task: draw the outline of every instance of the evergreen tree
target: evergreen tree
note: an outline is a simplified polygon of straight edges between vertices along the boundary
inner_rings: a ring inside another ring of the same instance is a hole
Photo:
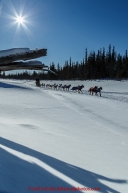
[[[119,53],[117,59],[117,71],[116,76],[117,80],[120,80],[122,77],[122,57]]]

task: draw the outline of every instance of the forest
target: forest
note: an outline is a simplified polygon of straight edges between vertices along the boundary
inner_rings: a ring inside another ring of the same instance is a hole
[[[0,78],[17,79],[25,79],[32,80],[38,78],[41,80],[85,80],[106,79],[116,79],[114,80],[128,79],[128,56],[127,49],[122,57],[122,55],[116,52],[115,47],[110,44],[107,51],[103,48],[98,50],[97,52],[93,51],[92,50],[89,54],[87,48],[85,50],[85,55],[81,61],[80,62],[76,61],[76,62],[72,61],[72,60],[71,56],[68,61],[67,59],[64,64],[56,64],[53,62],[49,65],[49,69],[55,72],[57,75],[52,74],[48,72],[48,73],[42,71],[42,72],[35,71],[31,72],[26,70],[27,71],[18,72],[13,74],[12,72],[9,74],[5,74],[5,72],[4,72],[0,74]]]

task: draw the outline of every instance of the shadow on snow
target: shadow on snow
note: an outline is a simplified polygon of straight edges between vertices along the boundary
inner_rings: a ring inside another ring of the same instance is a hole
[[[37,164],[27,161],[29,160],[24,160],[10,153],[4,149],[0,147],[0,192],[5,193],[3,192],[10,193],[25,193],[32,192],[28,191],[28,187],[31,187],[31,190],[35,187],[74,187],[64,179],[51,173],[46,169],[41,167]],[[8,140],[3,138],[0,138],[0,145],[11,149],[18,152],[19,153],[26,154],[27,156],[31,156],[46,164],[64,175],[70,178],[78,183],[82,184],[82,187],[99,188],[101,193],[119,193],[119,192],[108,186],[102,183],[100,180],[105,181],[111,182],[112,183],[116,183],[120,184],[127,183],[127,180],[115,179],[108,178],[106,177],[92,172],[75,166],[64,162],[49,156],[36,151]],[[70,192],[74,192],[72,191],[67,191]],[[39,192],[41,191],[36,191]]]
[[[30,91],[30,88],[25,87],[12,84],[11,84],[0,82],[0,89],[1,87],[4,88],[12,88],[25,89],[29,89]]]

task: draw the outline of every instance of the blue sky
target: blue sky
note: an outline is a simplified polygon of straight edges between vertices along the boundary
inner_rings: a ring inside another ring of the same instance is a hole
[[[128,0],[0,0],[0,50],[7,49],[15,47],[29,47],[30,49],[41,48],[48,48],[47,56],[38,59],[48,65],[52,62],[56,64],[64,65],[65,61],[71,57],[74,62],[77,61],[81,62],[83,60],[85,52],[85,48],[87,47],[89,52],[93,50],[97,51],[99,49],[104,47],[107,51],[109,43],[116,48],[117,53],[124,54],[126,49],[128,49]],[[26,16],[25,20],[24,18],[26,28],[21,25],[20,24],[18,28],[18,23],[12,26],[12,22],[15,20],[11,16],[15,17],[16,12],[19,16],[22,11],[22,17]]]

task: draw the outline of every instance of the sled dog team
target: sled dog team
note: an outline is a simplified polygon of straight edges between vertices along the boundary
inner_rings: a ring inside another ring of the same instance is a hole
[[[101,93],[102,87],[99,87],[99,89],[96,85],[95,87],[92,87],[87,91],[91,93],[90,94],[94,95],[92,94],[95,93],[95,95],[98,95],[99,92],[101,98]]]
[[[46,88],[53,88],[51,89],[58,90],[69,91],[69,90],[71,86],[71,84],[67,85],[61,85],[63,84],[56,85],[58,84],[49,85],[51,84],[46,84]],[[71,90],[74,91],[78,91],[80,93],[81,92],[82,94],[82,88],[84,88],[84,85],[80,85],[82,86],[79,85],[75,87],[72,87]],[[44,86],[43,82],[41,86],[44,87]]]
[[[50,88],[56,90],[58,90],[69,91],[69,90],[71,86],[70,84],[68,85],[56,84],[56,83],[52,85],[50,84],[46,84],[46,85],[43,83],[39,85],[35,84],[38,86],[40,86],[44,88],[47,87],[45,88]],[[90,95],[94,95],[92,94],[96,93],[94,94],[98,96],[98,92],[101,98],[101,93],[102,87],[94,86],[96,87],[90,87],[88,91],[90,94]],[[79,93],[83,93],[82,90],[84,87],[84,85],[77,85],[79,86],[75,86],[70,89],[75,92],[75,91]]]

